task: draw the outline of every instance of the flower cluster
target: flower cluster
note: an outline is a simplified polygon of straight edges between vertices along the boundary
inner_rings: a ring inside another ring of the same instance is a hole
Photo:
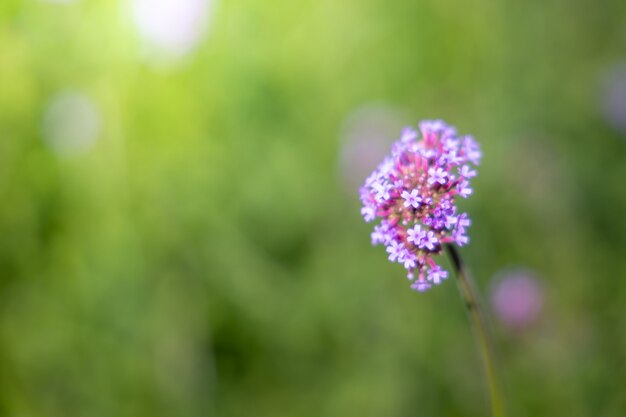
[[[439,284],[448,276],[447,272],[434,262],[433,256],[441,253],[443,243],[453,243],[462,246],[468,243],[466,229],[471,223],[467,213],[458,213],[455,203],[456,196],[466,198],[473,193],[469,180],[477,174],[471,165],[478,165],[482,155],[478,145],[471,136],[458,136],[455,129],[441,120],[420,122],[418,131],[406,127],[402,132],[400,140],[393,144],[391,156],[387,156],[374,172],[368,177],[360,190],[360,197],[363,204],[361,212],[366,222],[381,218],[371,235],[372,245],[385,244],[389,261],[402,263],[408,272],[408,278],[413,281],[411,288],[420,291],[426,291],[434,284]]]

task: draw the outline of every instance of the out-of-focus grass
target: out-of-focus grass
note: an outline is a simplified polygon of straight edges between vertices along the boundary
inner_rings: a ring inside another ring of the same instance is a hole
[[[466,318],[452,281],[424,295],[410,292],[401,267],[387,263],[382,249],[369,246],[368,226],[358,216],[357,190],[346,194],[337,167],[343,121],[358,107],[370,102],[389,103],[414,119],[441,117],[476,136],[486,153],[473,197],[462,204],[472,215],[472,244],[462,251],[484,290],[495,272],[512,264],[533,268],[543,279],[547,302],[541,322],[523,334],[496,332],[512,416],[619,416],[626,412],[625,264],[626,142],[603,120],[599,105],[603,73],[626,58],[626,10],[622,2],[560,1],[513,3],[443,1],[219,1],[212,11],[206,36],[194,52],[177,63],[159,66],[143,59],[144,51],[124,2],[86,1],[64,5],[8,0],[0,5],[0,312],[0,414],[20,416],[201,415],[234,416],[462,416],[486,413],[480,366]],[[90,96],[100,112],[102,127],[97,144],[87,152],[71,156],[56,155],[42,138],[41,120],[52,98],[66,89]]]

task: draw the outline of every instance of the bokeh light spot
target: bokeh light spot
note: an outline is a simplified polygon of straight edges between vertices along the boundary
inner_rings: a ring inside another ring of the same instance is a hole
[[[197,45],[205,31],[213,0],[132,0],[131,7],[133,20],[141,37],[149,49],[158,54],[165,55],[171,58],[178,58],[191,52]]]
[[[44,141],[51,150],[60,155],[71,155],[85,152],[92,148],[99,136],[101,127],[101,119],[99,110],[90,98],[79,92],[64,91],[53,97],[45,111],[42,123],[42,132]]]

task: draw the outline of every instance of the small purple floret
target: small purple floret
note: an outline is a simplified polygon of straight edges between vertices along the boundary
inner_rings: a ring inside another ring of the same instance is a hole
[[[460,181],[457,187],[458,192],[461,197],[466,198],[470,196],[468,195],[471,195],[473,191],[471,187],[469,186],[469,182],[466,180]]]
[[[429,176],[428,183],[432,185],[436,183],[438,183],[442,185],[446,184],[447,180],[448,174],[443,168],[439,167],[440,168],[430,168],[428,171]]]
[[[413,128],[409,127],[405,127],[402,132],[401,137],[401,141],[405,143],[409,143],[417,139],[417,133]]]
[[[412,229],[408,229],[407,232],[407,241],[414,244],[416,246],[420,246],[425,234],[420,225],[415,225]]]
[[[440,266],[436,265],[436,266],[430,269],[428,276],[428,280],[432,282],[437,285],[439,285],[442,281],[442,280],[447,278],[448,274],[448,272],[442,269]]]
[[[431,288],[431,284],[425,281],[424,281],[419,280],[414,282],[411,286],[411,288],[415,290],[420,292],[424,292]]]
[[[387,251],[389,254],[388,259],[393,262],[393,261],[400,260],[402,259],[402,255],[404,250],[404,246],[400,243],[394,240],[392,240],[387,247]]]
[[[404,207],[409,207],[418,208],[420,203],[422,202],[422,200],[417,189],[414,189],[410,192],[406,191],[406,190],[402,192],[401,197],[405,200],[404,205]]]

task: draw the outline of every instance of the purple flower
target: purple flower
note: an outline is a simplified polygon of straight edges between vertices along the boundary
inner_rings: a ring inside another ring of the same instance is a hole
[[[457,228],[461,230],[461,231],[465,231],[465,228],[470,226],[471,225],[471,221],[466,213],[462,213],[458,218]]]
[[[447,180],[448,174],[443,168],[439,167],[440,168],[433,168],[435,167],[428,169],[429,180],[428,178],[428,183],[432,185],[433,184],[438,183],[442,185],[446,184]]]
[[[422,230],[420,225],[415,225],[412,229],[408,229],[407,232],[407,241],[414,244],[414,245],[419,246],[425,234]]]
[[[436,151],[433,149],[426,148],[422,148],[418,150],[421,156],[428,160],[429,159],[433,158],[436,154]]]
[[[446,198],[442,198],[439,202],[439,209],[444,213],[448,215],[454,214],[455,210],[456,209],[451,200]]]
[[[401,258],[403,254],[404,248],[403,244],[398,242],[392,239],[386,249],[389,254],[388,259],[393,262]]]
[[[464,198],[466,198],[470,195],[471,195],[473,191],[471,187],[470,188],[469,183],[467,180],[463,180],[457,185],[457,189],[460,196]]]
[[[406,190],[402,192],[401,197],[405,200],[404,205],[404,207],[409,207],[418,208],[420,203],[422,202],[422,200],[417,189],[413,189],[410,193]]]
[[[475,165],[479,165],[482,154],[479,148],[479,145],[474,141],[473,137],[468,135],[463,140],[463,147],[462,149],[465,154],[466,158]]]
[[[388,184],[383,184],[379,182],[374,182],[372,186],[375,191],[376,191],[376,195],[375,197],[376,201],[380,203],[384,201],[385,200],[389,200],[390,198],[390,194],[389,190],[390,188]]]
[[[422,239],[419,246],[421,249],[427,249],[430,251],[434,251],[437,246],[439,245],[439,241],[434,232],[432,231],[428,231],[422,238]]]
[[[459,165],[465,162],[465,158],[459,155],[456,150],[451,150],[446,156],[446,157],[450,164],[457,165]]]
[[[457,245],[462,246],[466,245],[469,241],[469,239],[465,234],[465,229],[461,229],[457,228],[453,233],[452,237],[454,241]]]
[[[433,211],[433,215],[432,222],[429,218],[429,226],[436,230],[440,230],[444,228],[450,229],[452,224],[456,224],[456,217],[453,216],[455,212],[455,207],[446,199],[442,199],[435,207]]]
[[[465,178],[469,178],[468,179],[476,176],[477,175],[476,171],[471,169],[468,165],[463,165],[459,171],[459,175]]]
[[[439,265],[436,265],[430,269],[428,275],[428,280],[432,282],[437,285],[441,283],[443,279],[447,278],[448,274],[448,272],[442,269]]]
[[[369,206],[365,206],[361,208],[361,213],[363,217],[366,222],[370,222],[375,219],[375,213],[373,208]]]
[[[443,139],[442,140],[442,146],[444,150],[456,152],[458,150],[460,142],[457,138],[453,136],[450,136]]]
[[[393,238],[389,231],[389,225],[384,221],[379,225],[374,226],[374,230],[371,235],[372,244],[374,245],[381,244],[385,244],[389,242]]]
[[[381,218],[380,224],[375,226],[371,234],[372,244],[384,244],[390,261],[403,264],[407,271],[407,276],[413,283],[410,287],[418,291],[424,291],[441,282],[447,277],[448,273],[435,263],[433,258],[442,252],[442,245],[453,243],[461,246],[470,242],[465,230],[471,223],[466,213],[458,214],[455,198],[467,197],[473,193],[469,180],[477,175],[472,166],[478,164],[482,155],[479,146],[471,136],[459,137],[454,128],[439,120],[421,122],[417,131],[411,128],[404,129],[400,139],[392,147],[392,152],[366,180],[360,191],[360,198],[363,205],[361,212],[366,222]]]
[[[445,225],[445,226],[447,229],[451,229],[456,225],[458,221],[458,217],[454,216],[446,216]]]
[[[411,270],[416,267],[417,263],[417,258],[415,254],[407,250],[403,259],[404,266],[407,270]]]
[[[411,142],[417,139],[417,133],[414,129],[409,127],[405,127],[402,132],[401,137],[401,142],[406,143]]]
[[[411,286],[411,288],[415,290],[420,292],[424,292],[431,288],[431,284],[427,282],[422,280],[419,280],[414,282]]]
[[[444,228],[446,223],[446,217],[439,214],[438,214],[433,217],[431,223],[430,221],[430,225],[434,230],[438,231]]]

